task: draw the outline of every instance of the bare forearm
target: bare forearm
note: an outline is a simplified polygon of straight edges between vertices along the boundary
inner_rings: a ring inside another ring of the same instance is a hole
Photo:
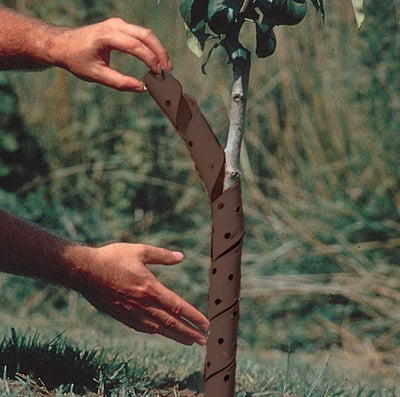
[[[73,287],[73,276],[80,267],[80,261],[84,261],[86,255],[90,249],[68,242],[24,221],[14,217],[0,210],[0,270],[13,274],[40,278],[48,281],[62,284],[68,286]]]
[[[142,83],[133,76],[124,75],[110,67],[110,53],[115,50],[129,54],[144,62],[153,72],[160,73],[162,69],[171,70],[172,66],[165,48],[151,30],[127,23],[119,18],[111,18],[103,22],[78,28],[69,28],[52,25],[31,17],[24,16],[6,8],[0,6],[0,69],[36,69],[51,66],[62,67],[84,80],[99,83],[123,91],[143,92],[144,88]]]
[[[52,65],[53,61],[50,54],[53,44],[53,40],[55,36],[64,31],[64,28],[49,24],[28,16],[22,15],[4,7],[0,7],[0,69],[34,69],[41,68]]]
[[[196,342],[204,346],[206,342],[203,332],[208,329],[209,323],[205,317],[187,302],[161,284],[147,268],[147,264],[158,264],[172,265],[180,262],[183,258],[182,253],[172,252],[165,249],[137,244],[118,243],[98,248],[91,248],[71,243],[10,215],[0,210],[0,270],[14,274],[39,278],[75,289],[80,292],[94,305],[130,327],[143,332],[160,334],[188,345]]]

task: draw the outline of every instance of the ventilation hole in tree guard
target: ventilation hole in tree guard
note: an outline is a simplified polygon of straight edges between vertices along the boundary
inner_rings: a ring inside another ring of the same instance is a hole
[[[211,364],[208,360],[207,365],[207,367],[210,368]]]
[[[211,170],[215,169],[214,168],[214,163],[213,163],[209,164],[210,171]]]
[[[229,233],[225,233],[224,237],[225,239],[229,239],[231,237],[231,233],[227,232]]]
[[[216,274],[217,273],[217,269],[215,268],[212,269],[212,274]]]
[[[224,207],[224,202],[223,204],[222,202],[218,204],[218,209],[223,209]]]
[[[236,213],[239,213],[237,214],[241,213],[241,207],[239,206],[237,207],[236,208]]]
[[[216,305],[219,305],[221,303],[221,299],[216,299],[215,302]]]
[[[223,344],[224,340],[223,338],[219,338],[218,340],[218,344],[221,344],[219,345]]]
[[[171,101],[170,100],[166,100],[165,102],[165,106],[170,107],[171,103]]]
[[[230,378],[230,375],[225,375],[224,380],[226,382],[228,382]]]
[[[232,281],[234,279],[234,275],[232,274],[231,273],[228,277],[229,281]]]
[[[234,319],[237,315],[237,311],[234,311],[233,315]]]
[[[188,141],[188,146],[191,147],[193,146],[193,142],[192,141]]]

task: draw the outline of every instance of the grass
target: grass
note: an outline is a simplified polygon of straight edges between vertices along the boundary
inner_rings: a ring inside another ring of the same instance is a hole
[[[71,341],[59,334],[52,338],[41,336],[37,333],[19,332],[12,328],[4,336],[0,346],[0,366],[2,370],[2,379],[0,383],[0,396],[79,396],[175,396],[188,397],[200,395],[203,391],[202,372],[204,349],[197,347],[184,347],[156,336],[134,335],[125,328],[114,327],[110,334],[108,327],[114,321],[100,315],[96,324],[96,329],[85,323],[82,328],[69,329],[64,333],[71,335]],[[342,351],[322,352],[311,354],[271,351],[260,353],[239,346],[236,396],[279,396],[283,397],[296,396],[334,396],[351,397],[355,396],[398,397],[400,390],[394,378],[378,376],[374,377],[364,372],[358,375]],[[49,323],[48,335],[52,334],[54,326]]]
[[[4,338],[0,345],[0,358],[3,368],[3,378],[11,378],[17,374],[22,374],[27,378],[40,382],[51,390],[61,385],[81,393],[88,390],[93,391],[100,389],[107,391],[117,385],[121,377],[130,378],[126,363],[119,362],[115,356],[110,360],[106,358],[102,350],[95,349],[83,351],[64,341],[60,334],[50,341],[40,342],[38,333],[31,336],[22,335],[18,336],[14,328],[11,328],[11,338]]]
[[[92,394],[101,395],[105,394],[110,395],[145,395],[151,391],[159,390],[166,392],[173,388],[193,386],[200,373],[195,371],[187,376],[187,369],[181,372],[179,380],[173,372],[170,361],[166,362],[158,350],[148,349],[145,343],[140,350],[134,349],[135,356],[125,359],[102,348],[95,347],[87,349],[80,349],[67,341],[60,335],[50,341],[43,341],[36,333],[32,336],[18,335],[13,328],[10,336],[3,339],[0,349],[0,360],[3,370],[2,395],[11,395],[17,388],[33,389],[34,395],[39,394],[50,395],[52,390],[55,394],[67,392],[71,395],[88,395]],[[168,360],[178,360],[179,364],[186,367],[191,364],[191,360],[179,358],[172,353]]]

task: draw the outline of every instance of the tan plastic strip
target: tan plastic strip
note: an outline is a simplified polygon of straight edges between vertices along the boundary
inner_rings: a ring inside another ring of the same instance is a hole
[[[233,306],[239,300],[240,288],[240,283],[235,281],[238,277],[237,271],[240,270],[240,252],[242,248],[241,244],[233,250],[222,256],[211,264],[209,271],[209,275],[210,285],[213,285],[213,288],[209,290],[208,301],[208,315],[211,320],[220,313]]]
[[[181,84],[165,71],[161,76],[149,71],[143,80],[150,94],[169,119],[186,143],[196,168],[208,194],[212,206],[211,263],[209,271],[209,280],[208,315],[210,319],[210,327],[207,344],[207,351],[204,375],[205,381],[205,388],[204,392],[206,397],[233,397],[235,393],[236,352],[239,310],[241,253],[244,229],[240,182],[223,193],[223,181],[225,173],[225,157],[224,152],[216,137],[193,97],[183,94]]]
[[[166,72],[160,75],[150,72],[144,76],[143,80],[149,92],[177,130],[185,141],[189,149],[197,170],[211,200],[212,201],[222,193],[224,173],[224,165],[225,159],[224,152],[211,128],[199,109],[196,102],[192,97],[182,94],[182,88],[179,82]]]
[[[205,396],[210,397],[231,397],[235,396],[235,379],[236,365],[236,361],[216,375],[208,379],[205,384]]]
[[[244,227],[242,209],[240,183],[239,183],[219,196],[212,204],[213,238],[212,255],[212,259],[215,260],[232,247],[239,243],[243,239],[244,233]]]

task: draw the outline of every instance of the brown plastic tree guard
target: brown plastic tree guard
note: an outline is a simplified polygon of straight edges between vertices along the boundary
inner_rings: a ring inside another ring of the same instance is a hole
[[[157,74],[150,72],[145,75],[143,81],[151,95],[186,143],[196,168],[208,194],[212,209],[211,260],[209,275],[208,317],[210,321],[210,326],[207,344],[207,351],[204,374],[204,392],[206,397],[231,397],[235,395],[236,350],[239,313],[239,301],[241,270],[241,252],[244,233],[244,224],[241,197],[240,182],[223,192],[223,185],[225,174],[225,158],[224,151],[204,116],[201,112],[194,98],[182,92],[181,84],[168,73]]]

